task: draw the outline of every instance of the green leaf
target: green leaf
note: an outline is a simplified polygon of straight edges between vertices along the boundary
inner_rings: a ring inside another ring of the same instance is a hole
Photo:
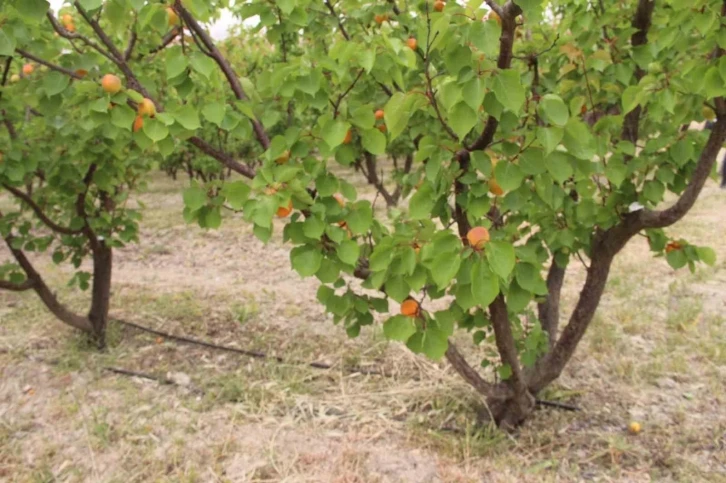
[[[390,318],[383,323],[383,332],[387,339],[404,342],[408,340],[416,331],[415,323],[413,318],[401,315],[397,315]]]
[[[448,349],[448,337],[446,333],[440,330],[433,328],[428,328],[424,333],[421,352],[429,358],[433,360],[438,360],[442,358]]]
[[[249,197],[251,189],[244,181],[236,181],[232,182],[226,182],[221,191],[222,197],[223,195],[232,209],[239,210],[242,208]]]
[[[207,194],[205,190],[199,186],[193,186],[184,190],[183,195],[183,200],[185,205],[189,210],[193,212],[198,210],[207,204]]]
[[[205,55],[201,53],[194,53],[191,57],[190,63],[193,70],[203,76],[209,81],[210,77],[216,66],[215,61]]]
[[[50,7],[49,1],[44,0],[21,0],[14,3],[19,13],[28,19],[35,22],[42,20],[44,18]],[[100,4],[100,0],[95,0],[90,3],[96,3]],[[90,1],[86,0],[81,2],[83,4]],[[98,6],[92,8],[97,8]]]
[[[375,62],[376,54],[376,49],[371,48],[368,46],[360,46],[362,47],[358,55],[358,60],[360,65],[365,69],[366,73],[370,73],[373,66]]]
[[[410,292],[410,288],[404,278],[400,276],[396,276],[391,278],[385,282],[385,291],[388,296],[392,299],[400,303],[402,303],[409,296]]]
[[[349,123],[339,120],[331,120],[323,127],[322,137],[329,147],[330,149],[334,149],[343,143],[350,127]]]
[[[376,128],[372,129],[366,130],[361,133],[362,143],[363,147],[369,152],[375,155],[383,155],[386,151],[386,136]]]
[[[696,251],[700,260],[701,261],[709,266],[715,266],[717,258],[715,252],[712,248],[708,247],[697,247]]]
[[[554,180],[561,184],[562,184],[571,177],[574,173],[570,160],[566,154],[558,151],[557,151],[550,154],[546,159],[546,164],[547,170],[552,176]]]
[[[520,75],[516,70],[509,69],[499,71],[498,75],[494,79],[492,89],[498,101],[507,109],[517,114],[525,102],[525,91],[520,79]]]
[[[343,240],[338,246],[336,251],[338,256],[341,261],[349,265],[356,266],[360,255],[360,247],[355,241],[351,240]]]
[[[220,127],[224,118],[226,113],[226,109],[224,104],[217,102],[213,102],[206,104],[202,110],[202,114],[204,118]]]
[[[164,139],[168,136],[169,132],[168,128],[161,122],[155,119],[147,119],[144,123],[143,127],[143,131],[153,142],[158,142]]]
[[[103,0],[79,0],[79,2],[84,9],[87,10],[94,10],[101,7],[103,3]],[[21,0],[24,1],[26,0]]]
[[[404,131],[412,114],[412,109],[414,101],[413,95],[407,95],[397,91],[388,101],[384,109],[384,117],[385,123],[390,134],[390,139],[393,140]]]
[[[503,159],[498,162],[494,170],[496,180],[504,191],[511,191],[519,188],[522,184],[525,174],[518,165]]]
[[[321,267],[323,256],[316,247],[308,246],[304,245],[293,248],[290,253],[290,258],[293,269],[297,271],[302,277],[308,277],[316,274]]]
[[[190,105],[185,105],[175,112],[174,113],[174,118],[180,125],[186,129],[191,131],[199,129],[201,126],[197,111]]]
[[[514,268],[516,260],[514,246],[510,243],[502,241],[490,241],[485,247],[486,255],[490,265],[491,270],[502,278],[506,280]]]
[[[439,253],[434,259],[430,269],[432,279],[440,289],[446,288],[456,275],[458,273],[461,263],[461,258],[455,253]]]
[[[641,87],[637,86],[630,86],[625,89],[622,95],[621,100],[622,107],[624,115],[630,112],[638,106],[642,102],[645,97],[646,93]]]
[[[478,120],[477,112],[473,109],[465,102],[459,102],[449,112],[448,118],[450,126],[457,135],[459,139],[463,139],[471,130],[476,124]]]
[[[9,32],[5,29],[0,28],[0,55],[10,57],[14,55],[15,48],[16,44],[15,38],[9,35]]]
[[[542,145],[545,155],[549,154],[554,151],[561,141],[564,135],[564,129],[557,127],[550,127],[546,128],[542,127],[536,127],[536,138]]]
[[[430,219],[431,215],[431,212],[435,205],[436,201],[434,194],[432,185],[428,182],[424,182],[414,194],[409,203],[409,215],[412,220]]]
[[[320,239],[325,230],[326,225],[324,221],[319,218],[315,216],[310,216],[304,221],[303,226],[303,232],[306,237],[314,239]]]
[[[46,93],[49,97],[53,96],[62,92],[69,85],[70,79],[69,77],[59,72],[53,71],[45,75],[43,79],[43,86]]]
[[[186,70],[188,66],[187,57],[183,55],[171,55],[167,57],[166,64],[166,74],[168,79],[172,79],[180,75]]]
[[[538,295],[546,295],[548,292],[547,286],[538,269],[533,264],[521,262],[516,265],[516,280],[521,288]]]
[[[569,111],[563,100],[558,96],[554,94],[548,94],[543,96],[538,107],[539,111],[543,118],[551,124],[561,127],[565,126],[569,119]]]
[[[128,106],[124,105],[116,105],[111,111],[111,120],[112,124],[118,127],[123,128],[129,131],[131,130],[136,115],[134,110]]]
[[[677,250],[673,250],[666,254],[666,258],[668,263],[672,268],[677,270],[684,267],[688,263],[688,259],[683,249],[679,249]]]
[[[361,201],[352,206],[350,212],[346,218],[346,220],[348,227],[354,235],[362,234],[368,231],[373,221],[373,215],[370,202],[365,201]]]
[[[499,283],[497,277],[493,274],[485,261],[479,258],[473,265],[471,273],[471,286],[472,294],[477,304],[485,308],[495,300],[499,293]]]

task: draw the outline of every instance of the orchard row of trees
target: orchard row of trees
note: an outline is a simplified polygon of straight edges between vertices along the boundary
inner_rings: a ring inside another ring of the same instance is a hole
[[[195,178],[182,195],[185,219],[208,229],[219,228],[226,210],[241,212],[264,243],[281,224],[293,268],[302,276],[319,278],[318,299],[351,337],[381,320],[385,336],[433,359],[445,358],[486,401],[489,413],[502,426],[517,426],[532,413],[535,395],[560,375],[594,317],[615,257],[633,236],[644,235],[656,256],[664,255],[673,268],[714,262],[713,250],[670,239],[664,230],[687,214],[711,174],[726,134],[725,2],[717,0],[636,0],[613,2],[578,0],[500,0],[385,2],[284,0],[232,2],[225,0],[77,0],[52,13],[46,0],[8,0],[0,13],[1,117],[5,128],[0,136],[1,233],[13,258],[0,267],[0,289],[34,291],[59,320],[90,333],[102,347],[109,314],[113,249],[137,241],[140,215],[129,203],[154,165]],[[69,262],[76,268],[72,283],[92,292],[88,314],[73,313],[57,297],[28,257],[29,252],[49,252],[55,264]],[[585,264],[587,275],[567,323],[560,328],[560,297],[569,261]],[[241,21],[257,18],[257,25],[217,44],[202,25],[227,8]],[[388,206],[407,206],[384,215],[356,192],[350,176],[360,171]],[[472,366],[452,342],[456,333],[469,333],[482,359]],[[684,130],[691,120],[716,119],[709,132]],[[446,309],[429,311],[430,301],[444,299]],[[670,192],[673,201],[658,210]]]

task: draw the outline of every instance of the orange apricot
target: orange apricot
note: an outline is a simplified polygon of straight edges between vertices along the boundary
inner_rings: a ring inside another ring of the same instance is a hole
[[[401,314],[406,316],[415,317],[419,315],[420,311],[420,305],[416,300],[409,298],[404,301],[401,305]]]
[[[479,250],[483,248],[485,244],[489,241],[490,237],[488,230],[484,227],[475,227],[470,229],[466,236],[467,240],[472,247]]]
[[[292,201],[289,201],[288,205],[287,206],[283,206],[278,208],[276,214],[278,217],[283,218],[289,216],[293,209]]]
[[[107,74],[102,77],[101,84],[104,91],[110,94],[115,94],[119,92],[122,88],[121,81],[119,77],[112,74]]]

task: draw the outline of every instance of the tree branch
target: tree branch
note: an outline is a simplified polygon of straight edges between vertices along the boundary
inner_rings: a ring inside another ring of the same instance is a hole
[[[75,230],[59,225],[51,220],[43,211],[39,205],[27,194],[20,190],[4,183],[1,185],[14,196],[22,201],[29,206],[39,219],[48,227],[55,232],[66,235],[79,235],[83,230]]]
[[[160,45],[148,52],[149,55],[152,55],[166,48],[179,34],[182,30],[178,27],[174,27],[174,28],[165,34]],[[139,54],[138,58],[139,60],[143,58],[145,54]]]
[[[512,370],[512,374],[507,383],[511,385],[517,394],[521,394],[527,391],[527,386],[523,376],[518,354],[505,300],[504,295],[500,293],[489,308],[497,348],[503,363],[508,364]]]
[[[542,328],[548,335],[550,351],[552,350],[557,340],[560,314],[560,305],[561,291],[565,277],[566,269],[558,265],[553,257],[548,273],[547,280],[548,293],[544,302],[538,304],[538,314]]]
[[[60,66],[53,64],[38,57],[22,49],[16,48],[16,52],[20,55],[25,58],[33,61],[45,66],[52,70],[57,71],[66,75],[74,79],[79,80],[83,78],[75,72]]]
[[[323,0],[326,6],[332,15],[336,20],[338,24],[340,32],[347,41],[349,41],[350,37],[342,23],[342,21],[335,11],[334,8],[330,2],[330,0]]]
[[[46,15],[55,31],[60,36],[69,40],[79,39],[85,44],[97,51],[105,57],[118,65],[117,61],[113,56],[103,49],[96,43],[90,39],[78,33],[72,33],[65,29],[55,18],[49,10]]]
[[[661,228],[669,226],[681,219],[694,205],[708,178],[722,146],[726,139],[726,117],[719,117],[710,134],[706,145],[701,153],[699,160],[687,187],[674,204],[667,209],[658,211],[644,210],[640,212],[640,221],[643,228]]]
[[[509,395],[510,390],[502,386],[496,386],[483,379],[479,373],[469,364],[460,352],[452,340],[449,340],[447,350],[445,354],[448,361],[460,376],[479,393],[486,397],[504,398]]]
[[[197,35],[208,51],[204,52],[215,61],[225,76],[235,96],[239,100],[246,101],[248,98],[241,85],[239,80],[228,61],[221,53],[209,35],[182,5],[180,0],[176,0],[174,4],[174,8],[180,15],[186,25]],[[261,123],[255,119],[250,119],[257,139],[263,149],[268,150],[270,143],[269,138]]]
[[[25,273],[28,281],[32,283],[32,287],[49,310],[61,321],[71,326],[87,332],[92,332],[92,326],[88,318],[80,316],[70,310],[60,302],[45,283],[42,278],[22,251],[18,249],[13,248],[13,237],[11,235],[5,238],[5,241],[12,254]]]
[[[21,292],[29,290],[34,287],[34,283],[31,279],[27,279],[23,282],[18,284],[7,281],[0,280],[0,290],[4,290],[16,292]]]
[[[631,46],[636,47],[647,44],[647,37],[651,24],[653,11],[655,4],[655,0],[639,0],[639,2],[631,25],[637,30],[631,35]],[[636,108],[631,111],[625,116],[621,138],[635,144],[639,137],[639,125],[642,109],[639,104]],[[644,70],[636,65],[635,76],[638,82],[646,75]]]
[[[256,173],[253,168],[240,163],[231,157],[230,155],[215,148],[213,146],[197,136],[193,136],[187,141],[189,142],[206,154],[221,162],[230,169],[250,179],[254,178]]]

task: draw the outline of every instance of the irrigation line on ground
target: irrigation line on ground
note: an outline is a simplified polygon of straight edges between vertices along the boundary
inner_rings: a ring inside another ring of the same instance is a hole
[[[113,318],[113,320],[123,325],[130,327],[178,342],[206,347],[211,349],[235,353],[258,359],[271,360],[284,364],[297,365],[327,370],[336,368],[332,365],[319,362],[309,362],[293,360],[286,360],[279,356],[270,355],[264,352],[220,345],[205,341],[184,336],[176,335],[147,327],[118,318]],[[536,405],[543,407],[549,407],[569,411],[581,411],[580,407],[560,402],[536,399]],[[343,368],[343,370],[350,374],[374,375],[392,378],[396,376],[383,371],[358,367]],[[165,384],[175,384],[173,380],[140,373],[136,377],[156,380]],[[122,369],[106,368],[108,370],[121,374],[133,376],[137,374]]]

